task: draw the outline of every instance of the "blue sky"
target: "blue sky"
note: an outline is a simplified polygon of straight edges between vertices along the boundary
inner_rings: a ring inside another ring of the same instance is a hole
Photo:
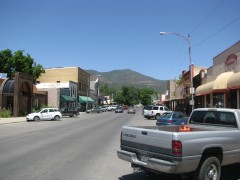
[[[165,31],[178,33],[186,37],[189,32],[192,51],[192,63],[196,66],[200,66],[207,67],[212,66],[212,60],[214,57],[240,40],[240,14],[239,10],[240,4],[239,0],[123,0],[41,0],[37,1],[31,0],[0,0],[0,50],[10,49],[14,52],[18,50],[24,50],[25,54],[30,54],[38,64],[42,64],[44,68],[61,67],[69,67],[78,66],[83,69],[92,70],[96,70],[100,72],[107,72],[112,70],[131,69],[145,75],[161,80],[165,80],[178,78],[184,68],[188,70],[189,64],[188,48],[186,39],[173,34],[169,35],[160,36],[158,32]]]

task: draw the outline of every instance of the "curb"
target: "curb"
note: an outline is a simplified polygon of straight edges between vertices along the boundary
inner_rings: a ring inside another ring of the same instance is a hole
[[[0,125],[7,124],[17,123],[26,122],[26,117],[12,117],[10,118],[0,118]]]

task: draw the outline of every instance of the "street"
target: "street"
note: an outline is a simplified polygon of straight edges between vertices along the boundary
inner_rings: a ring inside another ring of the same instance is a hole
[[[174,179],[181,179],[180,176],[163,174],[158,176],[151,177],[142,172],[137,173],[133,173],[130,163],[118,159],[116,151],[119,147],[120,141],[120,130],[123,125],[155,125],[156,120],[148,120],[144,119],[139,108],[136,114],[119,113],[109,112],[90,114],[83,114],[75,118],[71,118],[65,117],[58,121],[25,122],[13,124],[0,125],[0,180],[119,180],[125,180]],[[239,169],[240,165],[236,165],[223,168],[221,180],[235,180],[240,179],[240,174],[237,169]]]

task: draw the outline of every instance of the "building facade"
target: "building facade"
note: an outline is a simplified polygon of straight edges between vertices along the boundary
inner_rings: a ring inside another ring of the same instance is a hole
[[[41,74],[41,75],[37,80],[37,84],[36,86],[38,90],[44,90],[48,91],[48,105],[55,107],[77,107],[82,111],[86,111],[87,106],[91,106],[92,102],[90,95],[90,74],[78,67],[65,67],[63,68],[55,68],[45,69],[45,73]]]
[[[203,76],[201,80],[202,84],[196,88],[195,99],[197,103],[197,107],[214,107],[231,108],[235,108],[239,109],[240,107],[240,49],[240,41],[239,41],[215,57],[213,59],[213,65],[207,69],[207,73]]]
[[[23,116],[24,116],[32,111],[32,106],[33,96],[32,92],[33,86],[33,76],[26,74],[18,72],[16,72],[14,78],[9,78],[1,79],[0,82],[0,107],[5,109],[10,110],[10,111],[14,117]]]

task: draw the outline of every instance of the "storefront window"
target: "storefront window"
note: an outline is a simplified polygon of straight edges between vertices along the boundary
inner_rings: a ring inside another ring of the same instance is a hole
[[[224,106],[224,94],[222,93],[216,93],[218,94],[213,94],[213,107],[218,108],[223,108]]]
[[[207,108],[211,107],[211,98],[210,100],[211,97],[209,93],[206,97],[206,104]]]

